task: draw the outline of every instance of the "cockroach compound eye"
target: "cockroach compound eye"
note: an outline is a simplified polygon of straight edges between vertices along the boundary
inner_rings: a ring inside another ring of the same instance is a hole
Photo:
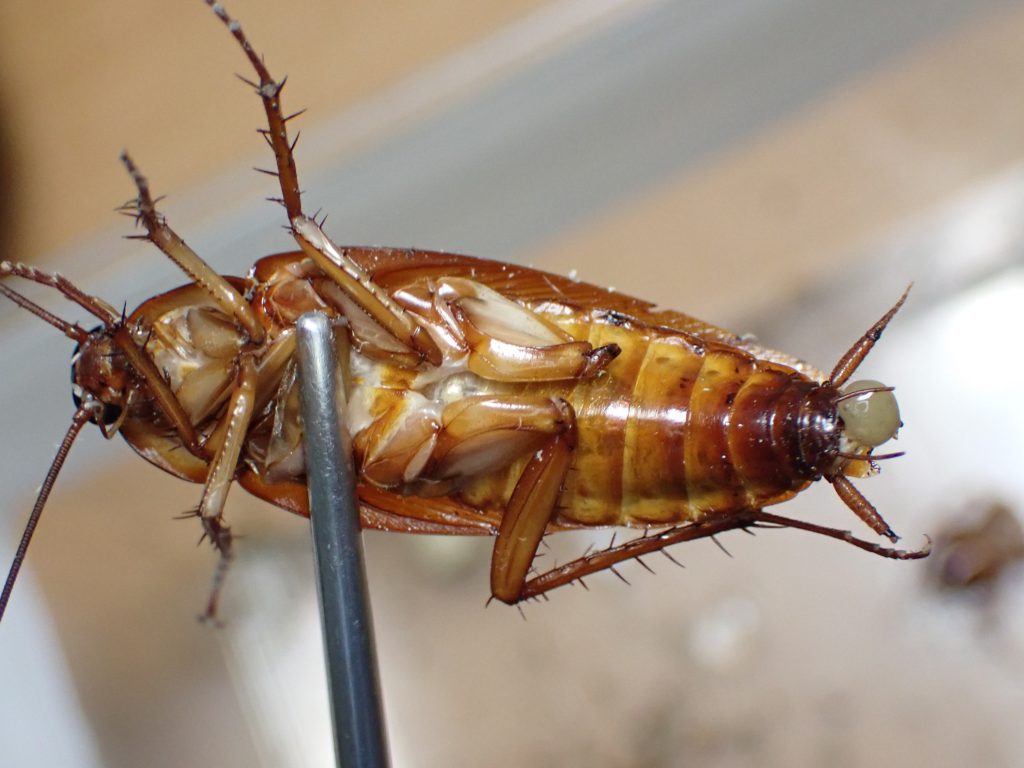
[[[601,287],[516,265],[418,249],[340,246],[305,212],[289,133],[290,119],[280,105],[284,80],[275,80],[239,25],[219,5],[207,0],[247,58],[267,122],[263,133],[273,152],[280,199],[297,250],[258,259],[246,278],[222,276],[187,246],[157,209],[147,180],[127,153],[121,157],[137,194],[122,210],[187,277],[188,283],[146,301],[126,317],[58,275],[10,262],[0,263],[0,278],[19,278],[50,287],[100,320],[93,333],[58,317],[0,282],[0,293],[79,343],[72,380],[77,410],[36,501],[0,601],[1,615],[53,483],[78,432],[92,420],[111,438],[117,431],[147,462],[203,487],[194,515],[222,559],[205,614],[213,617],[234,541],[224,513],[229,490],[235,484],[292,513],[309,515],[295,356],[295,321],[306,311],[326,312],[347,335],[339,378],[345,383],[362,527],[414,533],[495,536],[489,590],[500,601],[517,603],[632,558],[733,529],[792,527],[832,537],[892,559],[919,558],[928,550],[904,551],[857,539],[847,532],[767,512],[821,478],[829,482],[849,509],[878,534],[897,540],[888,523],[848,479],[901,426],[894,396],[875,381],[846,384],[903,303],[907,293],[845,353],[827,378],[796,359],[701,321]],[[537,547],[550,532],[594,526],[627,526],[644,532],[640,537],[532,575]]]

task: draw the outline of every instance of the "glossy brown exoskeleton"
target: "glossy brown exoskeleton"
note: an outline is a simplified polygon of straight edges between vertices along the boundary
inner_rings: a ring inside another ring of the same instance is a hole
[[[344,330],[340,361],[346,398],[344,421],[353,438],[362,526],[391,531],[495,536],[490,591],[511,604],[630,558],[735,528],[789,526],[840,538],[883,556],[902,559],[924,556],[860,541],[851,534],[762,511],[825,478],[848,506],[878,534],[897,540],[889,526],[847,478],[872,473],[873,449],[894,436],[901,423],[892,389],[877,382],[847,382],[903,302],[903,297],[849,349],[827,378],[803,363],[680,313],[577,281],[510,264],[419,250],[337,246],[304,211],[277,83],[223,8],[208,1],[244,50],[259,82],[252,83],[264,104],[283,202],[298,251],[260,259],[246,278],[221,277],[184,243],[157,212],[146,181],[126,154],[122,158],[137,187],[138,197],[124,208],[146,229],[146,236],[189,275],[189,284],[147,300],[126,318],[62,278],[18,263],[0,263],[0,277],[19,277],[51,286],[98,318],[102,325],[90,332],[51,314],[0,282],[0,291],[77,341],[72,380],[78,410],[40,493],[0,605],[2,609],[49,490],[77,432],[91,420],[109,437],[119,432],[147,461],[204,487],[195,515],[226,564],[232,553],[232,534],[224,519],[225,500],[233,482],[292,513],[308,514],[295,356],[295,320],[307,311],[325,312]],[[552,531],[591,526],[629,526],[645,535],[532,577],[528,574],[541,538]],[[217,589],[207,611],[216,611]]]

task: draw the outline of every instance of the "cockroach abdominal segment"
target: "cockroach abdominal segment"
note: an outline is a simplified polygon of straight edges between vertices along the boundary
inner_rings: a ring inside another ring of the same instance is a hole
[[[799,360],[679,312],[656,309],[651,303],[580,281],[521,266],[428,250],[337,245],[321,221],[305,213],[282,99],[284,80],[275,80],[237,22],[218,4],[205,0],[242,49],[268,122],[261,132],[273,153],[281,203],[296,250],[259,258],[245,278],[222,276],[185,243],[159,211],[145,176],[127,152],[120,157],[137,194],[121,209],[186,276],[186,284],[148,299],[126,316],[61,276],[11,262],[0,262],[0,293],[78,343],[71,366],[75,414],[29,518],[0,602],[1,616],[50,490],[77,434],[91,420],[110,438],[118,432],[143,459],[180,478],[203,486],[194,516],[221,558],[204,616],[213,618],[234,545],[224,511],[233,484],[291,513],[309,515],[297,376],[295,322],[306,311],[324,312],[340,331],[339,358],[346,402],[343,417],[351,434],[361,526],[389,532],[495,536],[490,573],[491,595],[510,605],[666,547],[738,529],[790,527],[837,539],[890,559],[920,559],[928,550],[905,551],[861,540],[849,532],[766,512],[822,478],[831,484],[845,505],[878,535],[898,540],[889,525],[849,479],[877,472],[871,451],[895,436],[902,423],[892,389],[872,380],[847,383],[906,299],[907,292],[848,349],[827,378]],[[630,526],[644,535],[540,573],[533,572],[537,550],[548,533],[597,526]],[[14,277],[50,288],[101,321],[93,332],[52,313],[8,286]]]

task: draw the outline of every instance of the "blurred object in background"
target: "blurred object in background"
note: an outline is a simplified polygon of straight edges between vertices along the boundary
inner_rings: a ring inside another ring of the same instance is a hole
[[[1000,501],[972,501],[954,518],[948,521],[937,533],[927,572],[929,586],[950,593],[965,593],[987,602],[999,588],[1001,583],[1019,570],[1024,557],[1024,530],[1018,517],[1010,507]]]

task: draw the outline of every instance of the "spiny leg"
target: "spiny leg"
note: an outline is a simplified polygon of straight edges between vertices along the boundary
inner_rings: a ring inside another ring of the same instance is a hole
[[[124,325],[120,325],[111,332],[112,342],[124,356],[129,366],[138,376],[153,399],[153,404],[164,418],[170,423],[188,451],[197,457],[205,460],[209,458],[208,452],[201,443],[197,432],[183,406],[146,350],[137,344],[128,328]]]
[[[0,261],[0,278],[10,276],[19,277],[57,290],[67,299],[77,304],[100,320],[108,328],[114,327],[121,314],[100,298],[88,295],[60,274],[47,272],[24,264],[7,261]],[[37,305],[21,297],[25,303],[19,302],[10,295],[16,292],[5,290],[5,295],[57,327],[66,330],[50,320],[53,316],[43,310],[38,312],[34,309]]]
[[[4,261],[0,263],[0,277],[15,276],[58,290],[62,295],[86,309],[100,319],[113,342],[127,359],[130,366],[138,374],[153,397],[156,407],[173,427],[188,450],[200,458],[206,457],[194,428],[177,399],[148,355],[135,343],[129,330],[109,306],[102,300],[85,293],[61,275],[47,272],[26,265]],[[20,294],[0,284],[0,293],[55,327],[80,344],[84,343],[90,336],[89,332],[52,314]]]
[[[223,512],[228,492],[234,479],[252,416],[257,376],[255,363],[251,355],[244,354],[240,357],[238,377],[218,432],[222,435],[210,465],[202,497],[197,513],[203,523],[204,537],[209,539],[219,553],[220,558],[207,606],[203,619],[215,618],[225,575],[233,556],[231,531],[224,521]],[[209,441],[214,443],[219,436],[216,432]]]
[[[889,559],[904,560],[920,559],[929,556],[931,549],[931,539],[926,536],[924,546],[917,550],[904,550],[877,544],[857,538],[851,532],[820,525],[761,511],[757,511],[752,522],[754,527],[770,528],[772,527],[793,528],[833,538],[845,542],[869,552]]]
[[[278,82],[273,79],[261,58],[251,46],[238,21],[232,19],[221,5],[213,0],[205,0],[217,17],[226,25],[241,47],[259,78],[259,84],[241,78],[254,88],[262,101],[268,121],[268,129],[260,131],[274,151],[282,199],[290,221],[302,215],[300,192],[293,152],[295,142],[289,143],[286,124],[294,115],[284,117],[280,107],[280,94],[285,84],[285,78]]]
[[[241,294],[226,280],[207,264],[167,225],[165,217],[157,211],[146,180],[126,152],[122,152],[121,159],[134,182],[138,192],[138,197],[120,209],[143,224],[147,232],[146,238],[160,249],[198,285],[206,291],[226,315],[234,318],[254,342],[259,343],[264,338],[264,331],[253,309]]]
[[[447,336],[443,342],[455,356],[468,355],[468,368],[485,379],[503,381],[535,381],[568,380],[593,375],[618,354],[618,348],[611,346],[595,350],[589,343],[576,340],[538,317],[535,313],[475,281],[455,278],[403,288],[393,296],[382,290],[344,248],[338,247],[314,221],[303,216],[293,220],[293,234],[304,251],[328,277],[317,286],[321,296],[348,317],[351,333],[362,354],[401,367],[414,367],[423,362],[438,367],[444,359],[439,344],[424,328],[428,326]]]
[[[205,0],[215,13],[227,26],[242,48],[259,79],[258,83],[247,81],[261,97],[269,127],[261,132],[274,152],[282,199],[296,240],[303,249],[331,278],[345,293],[359,309],[403,347],[415,355],[413,365],[424,360],[434,366],[442,364],[442,355],[436,344],[423,328],[412,321],[406,312],[372,282],[366,272],[329,240],[317,223],[303,214],[294,155],[294,142],[289,142],[286,124],[294,115],[285,118],[281,110],[280,97],[285,81],[275,81],[245,35],[239,23],[228,15],[222,6],[212,0]]]
[[[413,364],[423,361],[435,366],[440,365],[443,359],[440,348],[423,327],[415,322],[408,312],[395,301],[389,294],[374,283],[369,274],[350,257],[345,250],[335,245],[317,223],[307,217],[300,215],[292,218],[293,234],[302,249],[327,275],[340,290],[339,300],[350,303],[356,312],[345,311],[346,316],[356,317],[360,311],[399,344],[400,348],[413,354]]]
[[[414,367],[422,362],[438,367],[444,358],[437,341],[425,330],[425,326],[447,330],[447,343],[455,355],[468,354],[468,369],[490,381],[558,381],[593,377],[620,353],[616,344],[594,349],[589,342],[579,341],[544,320],[529,309],[470,279],[447,278],[430,287],[423,285],[407,287],[392,296],[380,288],[344,248],[338,247],[314,221],[303,216],[293,220],[293,232],[297,241],[328,278],[318,289],[321,296],[340,310],[349,320],[352,335],[359,343],[360,353],[403,367]]]
[[[756,510],[752,510],[745,513],[680,525],[651,535],[645,535],[599,552],[591,553],[529,579],[524,585],[515,602],[543,595],[549,591],[605,569],[612,569],[616,564],[648,554],[661,551],[675,544],[709,538],[730,530],[760,528],[793,528],[837,539],[886,558],[900,560],[921,559],[930,553],[930,541],[920,550],[902,550],[883,546],[859,539],[850,532]]]
[[[77,324],[66,321],[59,317],[0,282],[0,293],[17,305],[35,315],[60,331],[67,337],[81,344],[88,338],[89,332]]]
[[[282,197],[296,241],[341,291],[344,313],[354,323],[361,313],[398,344],[398,349],[380,349],[371,351],[397,365],[412,367],[424,362],[437,367],[442,361],[442,353],[434,339],[397,303],[374,283],[367,272],[331,241],[316,222],[303,214],[294,156],[294,142],[289,143],[286,126],[288,120],[281,111],[280,96],[285,81],[275,82],[259,55],[255,52],[237,21],[233,20],[219,4],[206,0],[214,12],[228,27],[242,48],[259,79],[259,83],[251,83],[263,102],[269,128],[262,132],[274,152]],[[605,365],[616,353],[606,349],[597,353],[596,357],[585,361],[587,372],[595,372]],[[538,356],[532,367],[536,371],[539,365],[559,353],[567,358],[572,357],[575,350],[552,350]],[[552,373],[547,379],[574,378],[575,374]],[[565,364],[558,360],[556,366]]]

